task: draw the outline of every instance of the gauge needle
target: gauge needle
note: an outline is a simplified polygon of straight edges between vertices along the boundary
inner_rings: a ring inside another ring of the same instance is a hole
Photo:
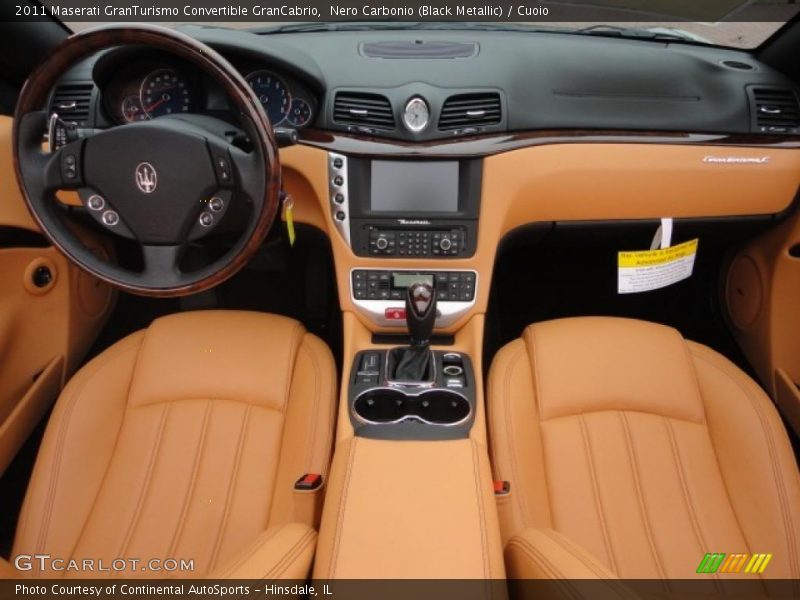
[[[165,102],[169,100],[169,95],[165,94],[164,93],[160,99],[148,106],[144,108],[145,112],[150,112]]]

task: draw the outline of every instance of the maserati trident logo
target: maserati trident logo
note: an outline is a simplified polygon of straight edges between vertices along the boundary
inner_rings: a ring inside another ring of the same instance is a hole
[[[154,167],[149,162],[142,162],[136,167],[135,176],[136,185],[141,192],[145,194],[151,194],[156,190],[158,181],[157,173]]]

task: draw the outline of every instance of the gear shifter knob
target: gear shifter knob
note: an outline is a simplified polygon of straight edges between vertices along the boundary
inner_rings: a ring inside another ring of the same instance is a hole
[[[436,290],[431,284],[424,282],[416,282],[407,287],[406,302],[406,315],[407,325],[411,338],[412,345],[425,346],[429,344],[434,327],[436,315]]]

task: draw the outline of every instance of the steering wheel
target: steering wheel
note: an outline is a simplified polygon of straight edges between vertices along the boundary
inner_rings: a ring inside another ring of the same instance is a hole
[[[132,293],[151,296],[178,296],[203,291],[234,275],[260,247],[274,220],[279,206],[280,170],[277,147],[269,119],[250,87],[229,62],[211,48],[177,31],[150,25],[101,27],[68,37],[31,75],[21,91],[14,118],[13,143],[16,175],[28,208],[48,239],[78,266],[112,285]],[[230,124],[208,116],[164,116],[157,119],[110,127],[71,141],[51,152],[43,150],[43,137],[48,127],[47,103],[51,92],[63,74],[79,61],[105,49],[132,45],[163,50],[194,64],[220,84],[228,96],[241,130],[233,137]],[[66,216],[68,212],[55,196],[58,190],[77,190],[84,208],[104,230],[135,241],[141,249],[142,269],[134,270],[110,263],[94,254],[81,242]],[[247,214],[241,234],[226,253],[197,270],[185,271],[180,266],[188,243],[210,234],[222,220],[229,208],[234,204],[237,211]]]

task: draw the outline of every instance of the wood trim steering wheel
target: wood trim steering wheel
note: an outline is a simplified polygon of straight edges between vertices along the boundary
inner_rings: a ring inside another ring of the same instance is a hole
[[[21,92],[14,117],[13,145],[16,176],[29,209],[45,236],[76,265],[113,286],[134,294],[164,297],[187,295],[209,289],[237,273],[260,247],[274,221],[279,207],[280,172],[278,149],[269,120],[249,85],[227,60],[211,48],[180,32],[153,25],[99,27],[69,37],[28,78]],[[133,45],[162,50],[190,62],[219,83],[228,96],[239,125],[249,141],[246,149],[220,134],[219,120],[170,117],[112,127],[69,143],[51,153],[41,149],[48,122],[47,101],[55,85],[70,67],[102,50]],[[107,230],[136,241],[142,249],[143,270],[136,272],[102,260],[85,247],[66,222],[66,212],[55,196],[57,190],[78,190],[87,211]],[[211,198],[223,198],[247,214],[244,230],[232,248],[206,266],[188,273],[178,266],[187,242],[207,235],[211,226],[198,227],[198,218]],[[117,218],[103,218],[105,208],[113,211]],[[94,194],[101,200],[86,201]]]

